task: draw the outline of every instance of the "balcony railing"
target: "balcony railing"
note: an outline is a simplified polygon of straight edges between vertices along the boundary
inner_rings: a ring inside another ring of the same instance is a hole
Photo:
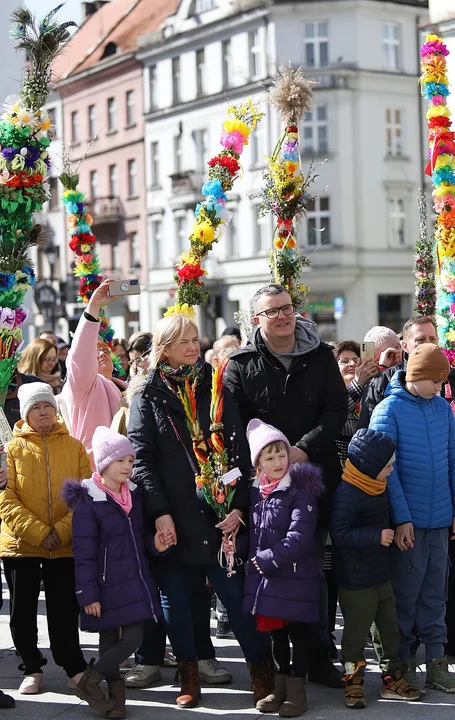
[[[182,172],[171,174],[172,191],[173,195],[186,195],[196,193],[200,195],[203,178],[202,172],[190,171]]]
[[[94,225],[118,223],[120,222],[123,214],[121,202],[119,198],[115,197],[97,197],[88,204],[88,211],[92,216]]]

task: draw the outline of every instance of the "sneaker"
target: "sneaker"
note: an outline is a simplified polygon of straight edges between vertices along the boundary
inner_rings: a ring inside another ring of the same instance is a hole
[[[422,689],[418,680],[417,675],[417,668],[416,657],[412,656],[409,660],[403,662],[403,677],[413,691],[418,691],[422,692]]]
[[[147,665],[135,664],[125,675],[125,686],[132,688],[142,688],[146,687],[161,679],[161,674],[160,667],[153,665]]]
[[[404,678],[400,670],[398,670],[391,675],[387,675],[383,677],[381,690],[379,694],[381,698],[391,700],[397,700],[414,701],[419,699],[421,695],[420,690],[413,690]]]
[[[232,676],[225,667],[224,669],[216,658],[208,658],[210,659],[200,660],[198,662],[199,679],[203,682],[211,684],[226,684],[232,682]]]
[[[440,690],[447,693],[455,693],[455,676],[449,672],[447,657],[440,658],[442,659],[436,658],[431,661],[426,663],[427,674],[426,681],[426,687]]]
[[[178,664],[173,653],[171,651],[167,650],[166,651],[164,657],[162,666],[164,667],[175,668],[179,665]]]
[[[219,621],[217,622],[216,637],[218,639],[230,639],[235,637],[231,629],[229,622]]]
[[[19,688],[19,694],[37,694],[43,686],[43,673],[34,673],[25,676]]]
[[[348,662],[345,663],[345,673],[342,677],[345,691],[345,705],[351,709],[361,709],[366,707],[366,698],[363,691],[364,677],[364,673],[366,664],[365,661],[360,661],[356,663]]]
[[[15,701],[13,697],[4,693],[1,689],[0,691],[0,709],[9,709],[15,707]]]

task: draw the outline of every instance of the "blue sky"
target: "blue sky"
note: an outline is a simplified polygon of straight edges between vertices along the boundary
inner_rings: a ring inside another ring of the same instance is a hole
[[[73,20],[79,24],[81,22],[82,14],[82,4],[81,0],[67,0],[64,7],[62,7],[57,16],[61,22]],[[24,5],[32,12],[40,18],[44,17],[47,13],[59,4],[59,0],[22,0],[22,2],[18,1],[18,5]]]

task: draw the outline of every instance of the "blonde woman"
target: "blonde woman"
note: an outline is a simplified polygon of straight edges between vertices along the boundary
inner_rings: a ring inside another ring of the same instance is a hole
[[[44,382],[50,385],[55,396],[62,391],[62,382],[58,363],[57,350],[54,344],[45,339],[39,338],[32,341],[25,349],[18,367],[20,373],[28,374],[37,376]]]
[[[198,579],[208,577],[215,591],[227,609],[232,628],[249,663],[255,703],[267,696],[273,684],[272,670],[268,656],[268,639],[256,631],[254,619],[242,613],[244,573],[238,572],[228,579],[226,571],[216,561],[222,538],[221,531],[228,533],[237,532],[248,509],[248,482],[250,466],[246,441],[237,409],[229,392],[225,389],[224,435],[228,453],[243,472],[235,493],[230,513],[221,525],[206,502],[198,498],[195,477],[197,465],[182,405],[176,391],[188,380],[197,383],[196,398],[199,419],[205,438],[209,437],[212,368],[201,359],[198,328],[193,320],[187,316],[176,315],[161,319],[156,326],[150,364],[150,373],[144,389],[133,399],[129,425],[129,436],[136,450],[135,479],[143,488],[146,517],[149,526],[173,541],[173,549],[156,563],[155,576],[162,595],[162,604],[169,637],[178,663],[181,682],[181,693],[177,700],[179,707],[196,707],[200,694],[200,682],[190,606],[191,587]]]

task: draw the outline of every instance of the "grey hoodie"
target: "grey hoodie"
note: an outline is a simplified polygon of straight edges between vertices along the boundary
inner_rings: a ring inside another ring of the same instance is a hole
[[[313,322],[301,316],[296,316],[295,341],[294,347],[291,351],[284,353],[275,353],[266,342],[264,337],[263,339],[267,346],[269,352],[281,362],[288,371],[293,360],[318,348],[320,344],[320,339],[317,332],[317,325]]]

